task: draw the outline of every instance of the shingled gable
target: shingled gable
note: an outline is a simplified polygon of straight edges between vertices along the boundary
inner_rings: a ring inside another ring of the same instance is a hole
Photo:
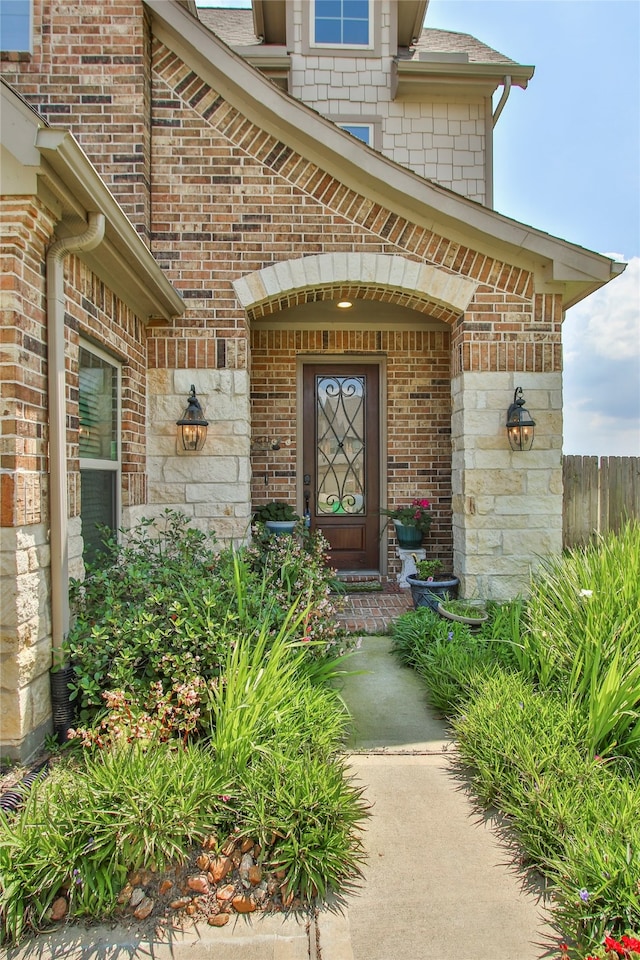
[[[365,145],[307,106],[275,86],[174,0],[144,0],[152,14],[154,34],[201,78],[242,114],[291,149],[316,163],[328,174],[394,214],[455,242],[473,245],[480,252],[533,271],[550,283],[563,283],[563,307],[570,307],[623,271],[624,265],[507,217],[417,175]]]

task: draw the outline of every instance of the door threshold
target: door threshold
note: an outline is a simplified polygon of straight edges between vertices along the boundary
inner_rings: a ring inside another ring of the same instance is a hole
[[[379,570],[338,570],[337,575],[338,579],[360,580],[360,579],[364,580],[381,579],[381,574]]]

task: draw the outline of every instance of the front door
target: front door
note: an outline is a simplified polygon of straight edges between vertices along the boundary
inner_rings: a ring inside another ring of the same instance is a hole
[[[339,570],[370,571],[379,569],[380,491],[379,379],[378,365],[306,364],[303,370],[303,487],[305,510],[309,514],[312,529],[320,529],[330,544],[330,563]]]

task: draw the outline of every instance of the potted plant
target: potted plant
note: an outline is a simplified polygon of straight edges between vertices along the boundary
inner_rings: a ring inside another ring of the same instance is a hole
[[[443,618],[475,627],[481,626],[488,618],[485,603],[481,600],[469,600],[449,599],[438,604],[437,611]]]
[[[285,502],[279,501],[271,501],[258,507],[254,513],[254,521],[258,523],[263,523],[268,531],[276,535],[287,534],[291,534],[300,518],[291,505]]]
[[[441,573],[442,564],[440,560],[416,560],[416,574],[406,576],[410,587],[415,609],[426,605],[436,611],[442,602],[455,596],[460,581],[452,575]]]
[[[432,519],[430,511],[430,501],[425,498],[415,498],[410,504],[392,509],[383,509],[379,512],[389,517],[394,524],[398,544],[401,549],[415,549],[421,546],[424,534],[428,532]]]

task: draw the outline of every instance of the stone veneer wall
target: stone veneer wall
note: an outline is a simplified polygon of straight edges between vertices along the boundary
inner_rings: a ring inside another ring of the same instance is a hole
[[[460,578],[463,595],[509,599],[524,591],[531,575],[542,557],[560,553],[562,546],[562,394],[561,371],[545,373],[467,372],[454,378],[452,384],[453,403],[452,432],[453,453],[454,567]],[[513,452],[508,445],[505,426],[507,409],[517,385],[522,387],[527,407],[536,422],[534,446],[529,452]]]
[[[296,393],[296,362],[300,355],[310,362],[324,362],[324,356],[350,355],[356,364],[359,357],[378,357],[386,363],[386,409],[383,413],[387,447],[385,465],[389,504],[409,503],[415,496],[427,496],[433,503],[434,521],[425,544],[429,555],[451,564],[452,538],[451,534],[450,353],[450,334],[448,330],[381,330],[377,331],[329,329],[309,331],[257,329],[252,332],[252,373],[251,384],[253,437],[279,437],[280,450],[263,449],[255,442],[252,457],[253,476],[252,491],[255,505],[273,499],[297,503],[296,446],[298,400]],[[390,572],[398,572],[393,550],[390,557]]]
[[[293,5],[291,49],[291,70],[290,93],[337,123],[374,123],[377,128],[377,141],[373,145],[387,156],[427,178],[481,203],[486,203],[485,165],[486,111],[483,98],[453,102],[438,98],[431,101],[414,102],[392,97],[392,72],[397,46],[391,0],[381,0],[374,15],[379,18],[380,42],[376,51],[369,56],[346,50],[336,55],[329,51],[307,48],[309,0],[298,0]]]

